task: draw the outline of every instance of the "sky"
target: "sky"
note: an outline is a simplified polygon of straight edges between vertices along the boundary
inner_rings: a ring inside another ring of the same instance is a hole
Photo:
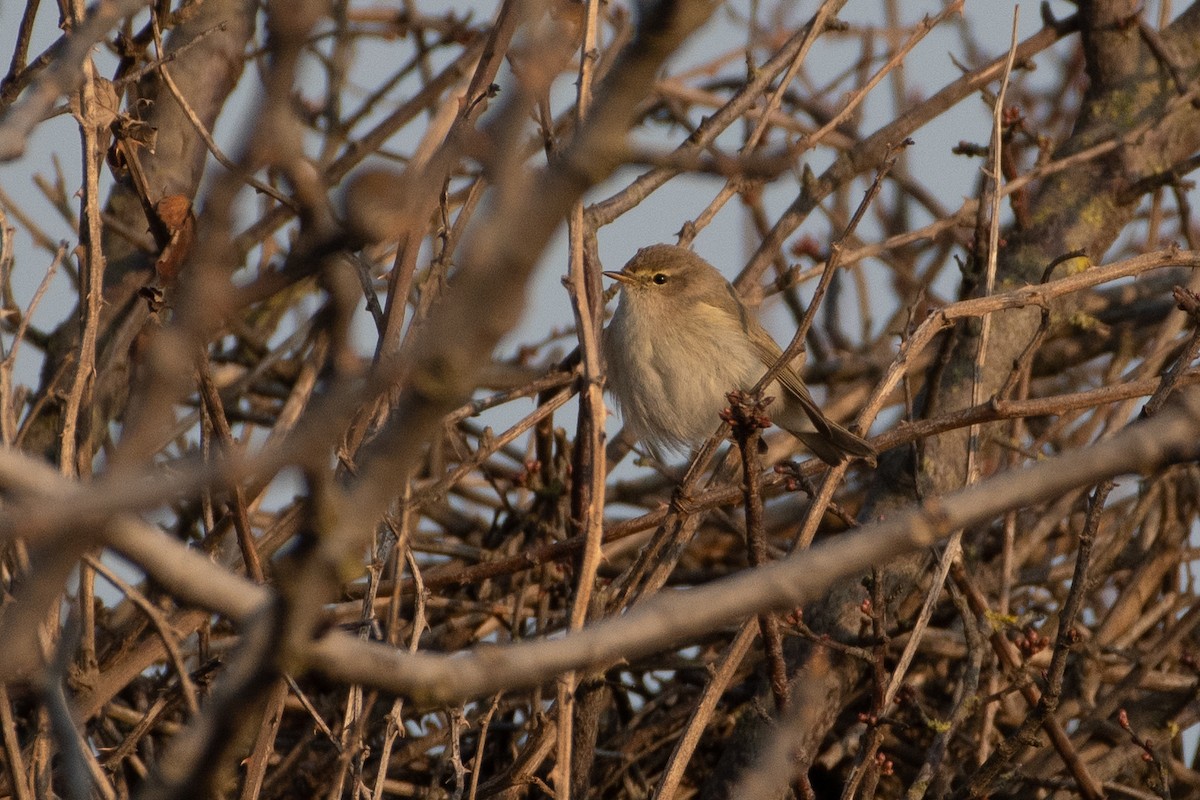
[[[78,185],[78,133],[71,116],[64,114],[42,123],[31,138],[27,154],[16,162],[0,165],[0,187],[54,239],[73,239],[70,228],[32,183],[35,174],[54,182],[55,153],[68,188]],[[720,187],[719,179],[711,177],[681,177],[654,195],[639,208],[603,230],[598,241],[605,268],[616,269],[642,245],[671,240],[682,224],[703,208]],[[927,167],[938,170],[938,182],[952,208],[973,191],[978,161],[947,156],[949,146],[964,138],[986,143],[990,122],[985,104],[965,104],[919,131],[909,155],[912,170],[920,175]],[[549,327],[570,325],[572,315],[559,279],[565,267],[565,236],[561,234],[547,253],[538,280],[531,290],[530,314],[504,345],[509,352],[521,342],[540,339]],[[745,218],[732,203],[696,241],[695,248],[730,276],[737,273],[756,243],[746,236]],[[932,90],[959,74],[950,57],[960,48],[957,35],[948,29],[934,31],[912,52],[904,69],[912,86]],[[667,73],[677,72],[722,51],[738,51],[745,35],[720,15],[743,11],[748,3],[736,2],[724,10],[669,63]],[[966,13],[976,27],[976,36],[990,54],[999,54],[1007,48],[1014,4],[1003,0],[968,0]],[[253,110],[257,87],[250,69],[215,130],[216,139],[227,151],[234,150]],[[35,249],[23,231],[17,230],[15,292],[22,306],[32,297],[50,256]],[[61,272],[34,319],[35,325],[48,330],[69,313],[72,300],[69,284]],[[814,82],[828,81],[826,73],[843,68],[845,52],[823,54],[820,43],[808,61],[807,72]],[[10,52],[23,3],[0,0],[0,49]],[[56,9],[43,4],[30,53],[36,55],[58,36]],[[766,205],[777,214],[792,200],[797,185],[794,177],[785,176],[766,189]],[[865,131],[886,120],[893,110],[883,86],[865,103]],[[841,15],[846,21],[878,24],[879,0],[850,0]],[[415,4],[431,15],[452,8],[481,17],[489,3],[438,1]],[[364,44],[362,65],[396,57],[396,43],[378,40]],[[628,167],[589,194],[589,201],[605,197],[637,172]],[[909,21],[941,9],[939,0],[900,3]],[[1035,3],[1026,3],[1020,24],[1020,36],[1026,36],[1041,27]],[[18,376],[22,382],[35,381],[35,361],[32,353],[21,360]],[[568,98],[575,77],[566,74],[558,80],[556,97]],[[818,172],[829,162],[824,152],[812,151],[808,164]],[[814,2],[796,3],[792,19],[803,19],[816,7]],[[374,349],[365,317],[359,340],[366,354]],[[682,135],[678,128],[660,138],[664,150],[676,144]],[[112,74],[113,59],[105,53],[96,58],[102,74]],[[402,150],[412,130],[401,135],[393,146]],[[1064,16],[1070,5],[1058,2]],[[305,79],[320,75],[314,68]],[[733,70],[745,68],[735,60]]]
[[[1006,0],[967,0],[963,17],[970,22],[976,53],[964,52],[963,38],[951,22],[932,30],[910,53],[901,69],[909,90],[917,99],[928,96],[962,74],[955,60],[972,66],[1003,54],[1009,47],[1014,11],[1019,8],[1018,38],[1024,39],[1042,27],[1037,3]],[[992,126],[990,108],[980,99],[972,97],[915,132],[906,156],[909,171],[933,190],[945,208],[954,209],[976,192],[982,160],[949,154],[962,139],[986,145]],[[64,113],[38,126],[22,159],[0,166],[0,187],[54,239],[74,240],[71,228],[32,183],[35,175],[54,183],[57,164],[69,193],[79,182],[79,137],[73,118]],[[721,178],[686,174],[668,183],[635,209],[598,233],[599,252],[605,269],[617,269],[643,245],[673,240],[682,225],[703,209],[722,186]],[[783,9],[780,24],[794,25],[807,19],[818,5],[815,0],[775,4],[758,0],[731,0],[668,63],[663,73],[674,76],[725,53],[730,57],[718,73],[736,80],[744,77],[745,15],[755,2],[762,20],[772,21],[772,9]],[[526,313],[518,327],[503,341],[497,356],[510,358],[524,344],[545,340],[548,330],[568,330],[574,321],[562,278],[567,266],[565,225],[548,248],[530,289]],[[732,279],[758,245],[743,209],[735,199],[697,237],[693,248]],[[248,69],[213,133],[227,153],[237,152],[246,131],[252,129],[259,89],[256,69]],[[855,40],[829,35],[817,41],[799,78],[819,87],[834,83],[861,55]],[[409,42],[379,37],[361,41],[351,78],[365,91],[377,81],[376,65],[401,63],[407,57]],[[18,304],[26,306],[51,259],[17,225],[14,289]],[[62,269],[33,317],[34,326],[49,331],[73,311],[74,294]],[[865,100],[859,130],[865,135],[889,121],[896,112],[888,79]],[[764,205],[772,221],[793,201],[799,188],[798,170],[781,176],[764,188]],[[839,17],[853,25],[883,28],[882,0],[848,0]],[[414,6],[431,16],[455,11],[482,20],[495,2],[420,0]],[[23,3],[0,0],[0,52],[10,52]],[[43,3],[31,49],[33,57],[57,38],[57,10]],[[761,311],[765,325],[779,341],[790,340],[794,324],[779,303],[768,302]],[[945,0],[902,0],[901,22],[910,25],[942,10]],[[687,134],[680,128],[659,126],[638,141],[667,153]],[[322,96],[323,72],[312,59],[300,72],[298,91],[313,100]],[[568,71],[558,78],[551,96],[552,111],[559,114],[573,103],[575,75]],[[40,364],[35,349],[26,346],[18,360],[16,382],[36,386]],[[606,197],[643,170],[627,166],[586,195],[589,203]],[[363,306],[356,321],[356,342],[365,358],[375,352],[375,330]],[[520,403],[504,406],[482,420],[498,429],[529,410]],[[818,212],[798,231],[826,244],[831,237],[829,222]],[[423,129],[420,120],[396,136],[388,148],[410,152]],[[831,150],[818,148],[804,154],[804,163],[818,174],[831,162]],[[538,363],[549,364],[574,345],[568,336],[539,354]],[[743,131],[737,124],[717,141],[726,152],[736,152]],[[107,52],[97,52],[96,61],[101,75],[112,75],[116,60]],[[1064,56],[1075,44],[1069,40],[1038,57],[1041,63]],[[857,233],[868,242],[879,239],[869,216]],[[1070,3],[1054,0],[1050,8],[1061,18],[1074,10]],[[874,68],[886,61],[886,41],[875,45]],[[847,299],[847,324],[857,323],[857,307]],[[505,64],[496,80],[502,88],[513,79]],[[256,206],[249,191],[242,194],[243,208],[250,213]],[[396,8],[385,3],[354,3],[355,8]],[[570,406],[559,413],[559,420],[574,419]],[[914,211],[913,227],[930,221]],[[619,419],[610,419],[609,435],[619,430]],[[800,296],[807,301],[812,288],[801,287]],[[211,162],[209,179],[222,167]],[[859,182],[857,192],[865,190],[869,176]],[[890,424],[886,416],[876,423],[877,429]],[[1021,79],[1037,81],[1036,70]],[[401,85],[395,92],[400,98],[408,87]],[[1043,70],[1048,80],[1056,70]],[[832,91],[845,92],[845,83]]]

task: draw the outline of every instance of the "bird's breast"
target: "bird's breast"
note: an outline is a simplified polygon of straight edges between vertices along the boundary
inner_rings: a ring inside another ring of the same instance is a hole
[[[750,388],[764,369],[738,321],[720,309],[701,304],[690,314],[674,315],[655,309],[640,309],[632,314],[620,307],[611,324],[606,346],[610,372],[610,386],[616,395],[625,418],[639,436],[657,444],[677,450],[704,440],[719,424],[719,412],[728,405],[726,394],[734,388]]]

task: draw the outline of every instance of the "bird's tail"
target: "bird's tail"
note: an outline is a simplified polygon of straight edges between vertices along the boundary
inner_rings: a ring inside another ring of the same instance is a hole
[[[847,456],[875,460],[876,450],[867,441],[834,422],[828,421],[827,431],[804,431],[792,432],[813,454],[831,466],[839,465]]]

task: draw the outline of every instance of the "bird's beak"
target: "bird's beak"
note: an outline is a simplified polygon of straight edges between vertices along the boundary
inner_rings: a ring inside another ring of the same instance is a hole
[[[620,271],[604,271],[602,274],[606,277],[616,280],[621,283],[626,284],[631,283],[633,279],[628,275]]]

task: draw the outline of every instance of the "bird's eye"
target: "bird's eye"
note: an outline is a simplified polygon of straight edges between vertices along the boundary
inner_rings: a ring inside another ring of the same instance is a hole
[[[663,273],[656,273],[652,278],[653,282],[658,285],[664,285],[667,281],[667,276]]]

